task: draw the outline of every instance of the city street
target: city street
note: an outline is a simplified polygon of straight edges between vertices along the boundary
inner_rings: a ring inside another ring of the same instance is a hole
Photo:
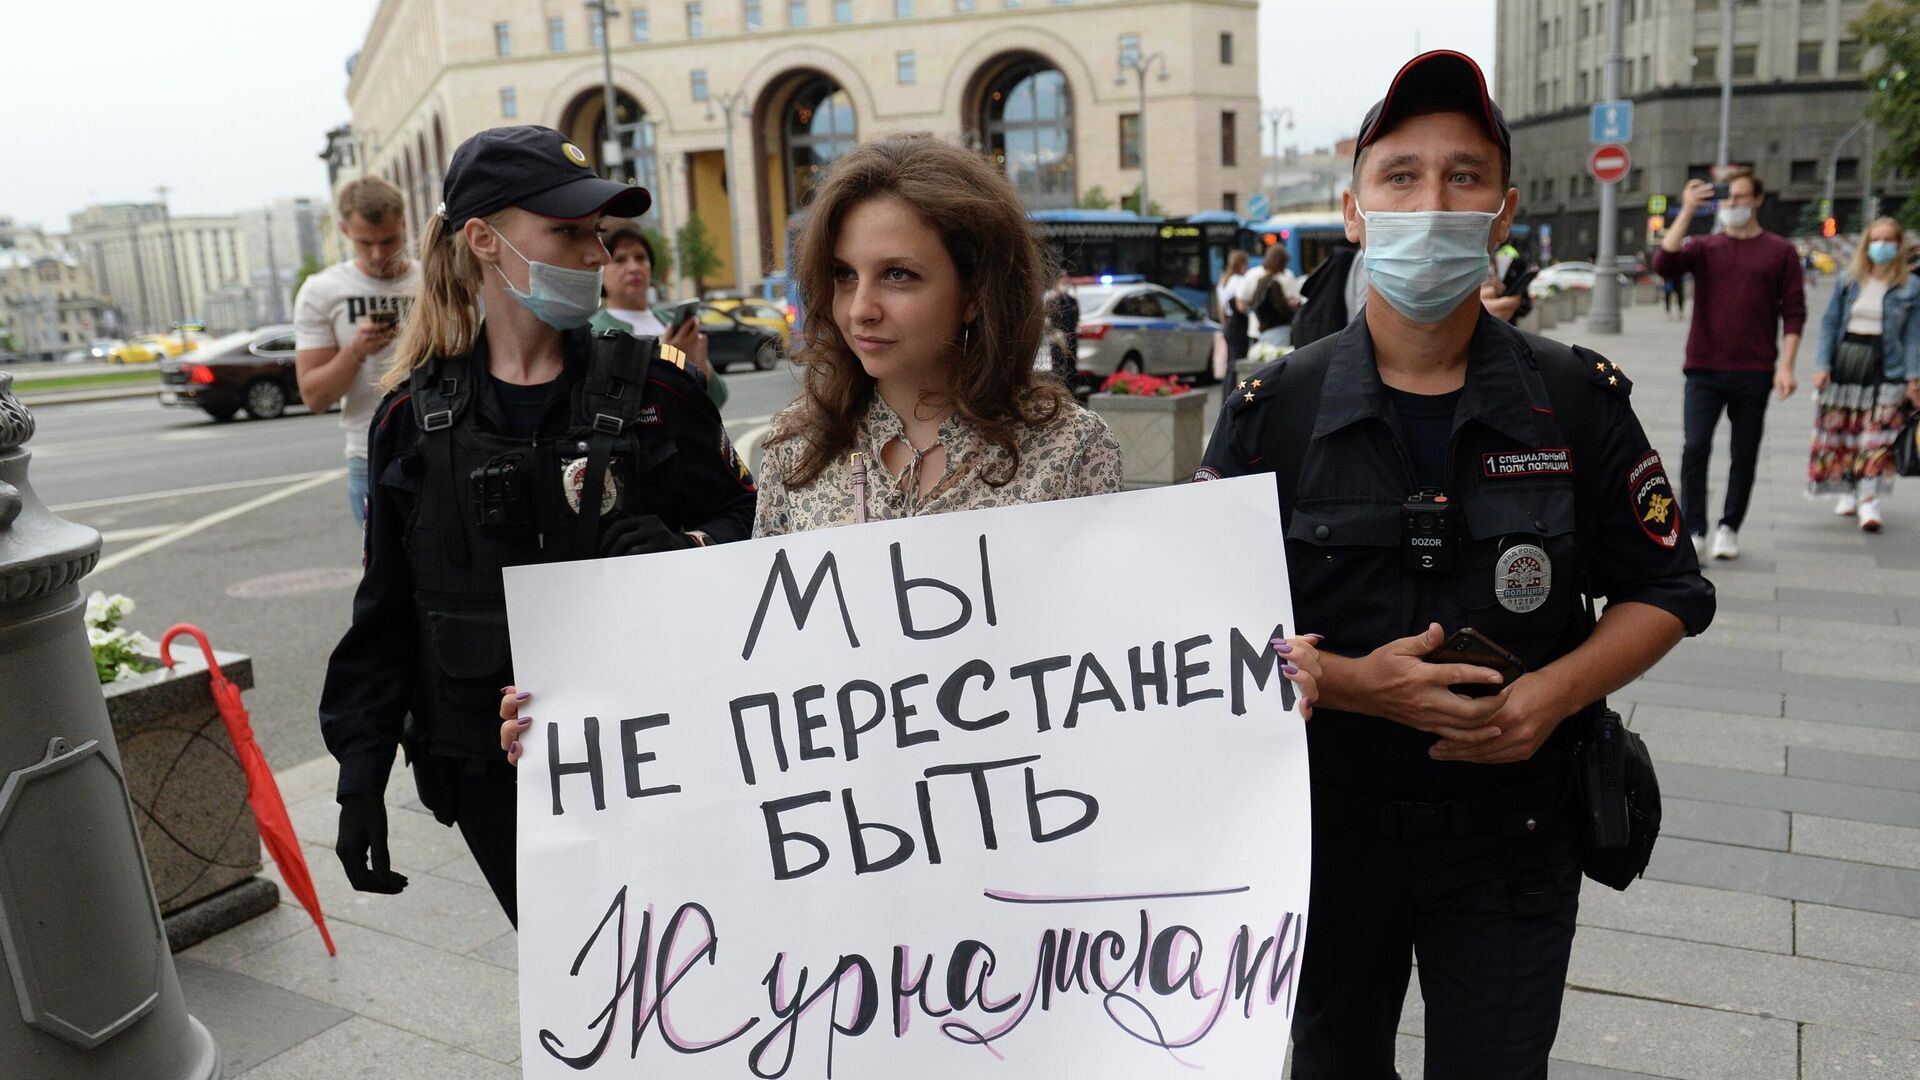
[[[346,624],[360,562],[360,541],[346,506],[342,438],[337,415],[317,417],[297,411],[275,421],[215,423],[196,409],[162,408],[150,396],[37,407],[31,478],[40,497],[65,517],[102,531],[102,565],[82,584],[85,589],[127,594],[139,606],[126,625],[154,637],[176,622],[192,622],[205,630],[217,648],[251,654],[258,686],[247,695],[255,727],[271,763],[281,769],[325,754],[314,714],[327,656]],[[765,373],[742,370],[727,376],[731,397],[724,414],[732,437],[746,454],[756,446],[771,415],[794,397],[792,371],[784,368]]]

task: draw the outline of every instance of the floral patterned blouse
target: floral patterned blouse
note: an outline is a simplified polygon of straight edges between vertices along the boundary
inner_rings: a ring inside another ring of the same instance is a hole
[[[924,494],[902,490],[901,479],[881,464],[880,449],[895,438],[906,441],[902,419],[876,394],[859,428],[859,448],[866,456],[868,475],[868,519],[877,521],[956,511],[1008,506],[1120,491],[1122,479],[1120,451],[1116,440],[1099,416],[1073,403],[1064,403],[1054,421],[1042,427],[1018,427],[1016,437],[1020,454],[1018,470],[1009,482],[995,488],[982,479],[983,468],[1006,457],[1004,451],[982,440],[961,417],[950,417],[939,428],[938,441],[945,453],[946,470],[937,485]],[[848,455],[841,455],[803,488],[789,488],[784,481],[800,461],[800,439],[768,443],[757,478],[759,486],[754,538],[855,523],[852,468]],[[775,417],[770,428],[776,433],[799,420],[805,404],[796,402]]]

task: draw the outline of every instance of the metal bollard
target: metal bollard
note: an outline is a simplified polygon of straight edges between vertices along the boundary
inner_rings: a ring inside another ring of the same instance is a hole
[[[11,394],[12,376],[0,371],[0,687],[0,872],[0,960],[8,977],[0,979],[0,1075],[10,1080],[210,1080],[221,1075],[219,1050],[205,1027],[186,1010],[154,895],[121,765],[89,647],[79,582],[99,561],[100,534],[54,515],[35,497],[27,477],[33,417]]]

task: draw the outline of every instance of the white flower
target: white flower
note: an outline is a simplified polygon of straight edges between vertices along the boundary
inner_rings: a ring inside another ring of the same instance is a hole
[[[85,620],[90,627],[96,626],[106,618],[107,598],[103,592],[95,591],[88,596],[86,608]]]
[[[143,633],[133,631],[124,633],[123,641],[141,655],[145,656],[158,655],[158,646],[156,642]]]
[[[86,627],[90,646],[98,647],[113,642],[118,631],[106,631],[91,623]]]
[[[117,666],[115,677],[115,681],[121,681],[134,678],[140,676],[142,672],[128,664],[123,662]]]

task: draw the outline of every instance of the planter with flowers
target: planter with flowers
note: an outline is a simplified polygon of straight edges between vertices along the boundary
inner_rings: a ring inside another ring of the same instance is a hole
[[[94,592],[89,598],[85,620],[156,896],[172,946],[176,951],[274,907],[279,896],[272,882],[261,877],[261,845],[240,764],[211,692],[209,672],[197,649],[178,649],[172,670],[161,668],[153,640],[120,624],[135,608],[131,599]],[[228,679],[243,690],[253,685],[251,660],[245,655],[220,652],[215,656]]]
[[[1090,407],[1099,414],[1113,432],[1121,450],[1125,486],[1130,488],[1178,483],[1190,480],[1200,463],[1205,441],[1205,394],[1193,392],[1190,386],[1166,378],[1131,372],[1114,373],[1089,400]]]

